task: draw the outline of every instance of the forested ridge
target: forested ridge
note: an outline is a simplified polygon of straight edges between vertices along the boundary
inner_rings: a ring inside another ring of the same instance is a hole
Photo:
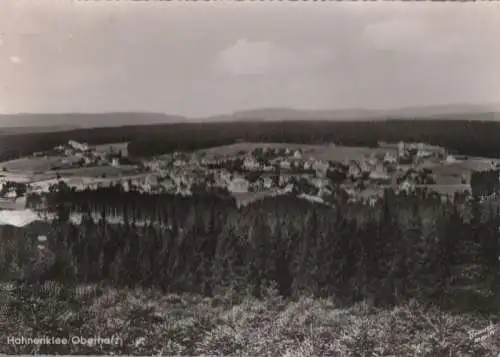
[[[292,196],[272,197],[238,209],[232,199],[207,195],[187,197],[122,192],[119,187],[96,190],[93,194],[67,191],[52,197],[50,203],[58,212],[59,219],[52,223],[50,245],[57,255],[57,264],[51,272],[51,279],[69,282],[94,282],[105,281],[120,286],[155,286],[171,292],[186,292],[210,295],[229,290],[261,296],[270,289],[275,289],[284,296],[297,297],[305,293],[317,296],[333,296],[347,304],[371,297],[377,304],[394,304],[413,298],[455,309],[475,309],[486,312],[495,310],[499,265],[498,253],[499,223],[498,212],[492,204],[457,196],[455,201],[442,201],[437,197],[420,192],[409,196],[397,196],[388,190],[383,200],[374,207],[344,203],[334,208],[305,201]],[[1,270],[5,278],[20,264],[29,246],[29,230],[3,226],[1,230]],[[121,225],[84,219],[80,226],[68,222],[69,212],[99,212],[102,216],[118,214],[128,218]],[[144,226],[136,226],[135,221],[150,218],[152,222]]]
[[[38,133],[1,136],[0,145],[0,161],[12,159],[49,149],[72,140],[94,144],[102,144],[112,142],[130,142],[128,150],[131,155],[140,157],[158,155],[178,150],[195,150],[233,143],[239,140],[249,141],[302,143],[307,144],[318,144],[330,142],[348,146],[377,146],[378,141],[396,142],[402,140],[406,142],[417,141],[443,146],[453,153],[476,156],[493,157],[500,157],[500,146],[497,139],[500,135],[500,123],[494,121],[396,119],[384,121],[362,121],[351,122],[319,121],[243,122],[191,123],[114,127],[72,130],[52,133]]]

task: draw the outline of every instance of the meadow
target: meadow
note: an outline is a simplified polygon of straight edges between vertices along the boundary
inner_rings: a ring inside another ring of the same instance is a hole
[[[215,147],[198,151],[199,153],[203,153],[205,158],[210,159],[225,157],[233,157],[237,155],[241,152],[249,153],[258,148],[271,148],[280,149],[301,150],[303,159],[329,160],[341,162],[353,160],[359,160],[366,156],[372,155],[383,154],[389,152],[396,153],[398,149],[392,148],[379,148],[359,147],[339,146],[331,144],[314,145],[291,143],[268,143],[242,142],[233,144]]]
[[[48,157],[24,157],[0,163],[0,166],[4,168],[10,172],[28,172],[32,173],[37,172],[43,172],[50,171],[53,166],[61,164],[63,158],[59,156],[50,156]]]

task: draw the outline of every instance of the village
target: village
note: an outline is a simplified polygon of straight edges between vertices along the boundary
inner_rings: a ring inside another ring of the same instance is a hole
[[[0,177],[0,198],[4,208],[15,201],[17,206],[24,205],[25,196],[32,193],[43,194],[62,181],[76,190],[94,189],[120,183],[125,191],[134,190],[147,193],[167,193],[187,195],[215,192],[233,195],[240,206],[267,196],[289,193],[316,202],[330,203],[341,197],[344,201],[374,204],[387,188],[392,188],[396,193],[407,192],[424,187],[445,197],[458,192],[471,192],[471,173],[477,171],[495,170],[499,164],[494,160],[453,156],[443,148],[422,143],[379,143],[378,148],[352,148],[332,145],[314,145],[304,146],[293,144],[238,143],[224,147],[197,151],[192,153],[178,152],[147,159],[129,158],[124,143],[91,147],[87,144],[71,140],[65,145],[60,145],[47,152],[35,152],[32,157],[18,160],[27,163],[21,168],[4,163]],[[41,161],[46,167],[38,165]]]

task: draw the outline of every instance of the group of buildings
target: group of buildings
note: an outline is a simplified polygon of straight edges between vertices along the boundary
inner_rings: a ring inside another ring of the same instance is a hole
[[[451,167],[456,163],[455,159],[442,148],[423,144],[407,144],[402,142],[397,144],[380,143],[377,149],[364,151],[363,155],[347,157],[343,160],[319,160],[302,149],[282,147],[259,147],[246,151],[242,150],[235,154],[208,158],[204,153],[197,152],[191,154],[178,152],[139,162],[137,174],[123,174],[111,177],[61,177],[29,183],[27,192],[43,193],[62,180],[69,186],[77,190],[93,189],[120,183],[124,190],[136,190],[153,193],[171,193],[187,195],[217,188],[234,195],[290,192],[318,200],[328,201],[331,197],[338,197],[340,191],[351,202],[374,202],[380,195],[384,188],[391,187],[398,191],[410,191],[418,187],[425,187],[449,190],[452,185],[461,185],[464,190],[470,189],[471,181],[470,176],[444,175],[435,175],[432,168]],[[72,141],[53,149],[64,159],[79,158],[79,165],[104,165],[120,167],[120,162],[124,157],[124,153],[113,149],[98,151],[83,143]],[[0,192],[6,197],[17,197],[15,189],[1,191],[5,178],[0,177]],[[447,178],[453,178],[453,183],[446,183]],[[490,181],[494,173],[487,176]]]

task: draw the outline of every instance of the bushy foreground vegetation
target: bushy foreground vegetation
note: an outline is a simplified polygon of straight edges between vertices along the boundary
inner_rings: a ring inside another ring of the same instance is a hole
[[[315,299],[307,296],[296,300],[285,300],[269,290],[260,300],[237,292],[211,297],[187,294],[167,294],[151,289],[134,289],[122,290],[96,285],[81,285],[70,289],[52,282],[46,282],[37,292],[22,295],[22,292],[3,292],[0,319],[0,354],[101,354],[168,355],[195,355],[312,357],[320,356],[494,356],[500,350],[500,334],[494,330],[481,341],[472,339],[469,332],[490,326],[490,320],[469,314],[455,315],[411,301],[396,307],[382,309],[372,308],[364,302],[345,308],[340,308],[335,299]],[[69,342],[65,344],[8,344],[7,337],[45,336],[67,338]],[[76,337],[92,338],[97,336],[104,338],[115,338],[112,343],[88,344],[72,339]]]

